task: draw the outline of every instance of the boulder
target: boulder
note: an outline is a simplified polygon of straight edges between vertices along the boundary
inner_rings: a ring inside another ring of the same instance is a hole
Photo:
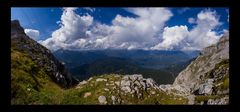
[[[200,85],[199,92],[199,94],[202,94],[211,95],[213,91],[213,79],[210,79],[206,80],[206,83]]]
[[[102,104],[107,104],[107,101],[105,96],[99,96],[98,99],[99,103]]]

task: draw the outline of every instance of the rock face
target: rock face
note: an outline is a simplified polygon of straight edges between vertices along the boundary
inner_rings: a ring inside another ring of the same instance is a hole
[[[211,95],[213,91],[213,82],[214,80],[213,79],[210,79],[206,80],[206,83],[200,85],[199,89],[198,94],[202,94]]]
[[[28,54],[32,57],[30,58],[38,64],[38,67],[44,68],[45,72],[50,76],[52,80],[62,87],[67,88],[77,84],[78,82],[78,80],[71,76],[68,71],[61,62],[58,61],[53,55],[50,50],[49,50],[35,41],[28,37],[24,32],[24,30],[20,25],[19,21],[15,20],[14,19],[11,23],[11,46],[12,48],[24,53]]]
[[[173,88],[177,86],[181,87],[176,89],[182,92],[183,90],[185,94],[204,95],[205,96],[220,95],[220,93],[225,95],[228,96],[228,92],[229,86],[228,88],[229,72],[229,34],[227,33],[222,37],[220,38],[219,42],[206,48],[202,51],[200,56],[199,56],[187,66],[187,68],[181,72],[180,73],[176,78],[172,86],[171,87]],[[216,101],[212,99],[213,100],[208,101],[208,104],[214,104],[213,102],[221,102],[216,104],[228,104],[224,100],[227,98],[220,100]],[[162,86],[161,88],[167,88],[163,86]]]
[[[215,65],[216,65],[224,60],[228,60],[229,58],[229,38],[228,34],[225,34],[219,41],[217,44],[210,46],[206,48],[202,51],[200,56],[199,56],[184,70],[177,76],[175,80],[173,85],[182,85],[188,88],[190,88],[192,89],[187,92],[193,92],[196,88],[197,90],[202,82],[201,78],[202,79],[204,79],[207,73],[214,69]],[[224,71],[227,72],[228,72],[228,70]],[[226,72],[225,74],[227,74]]]

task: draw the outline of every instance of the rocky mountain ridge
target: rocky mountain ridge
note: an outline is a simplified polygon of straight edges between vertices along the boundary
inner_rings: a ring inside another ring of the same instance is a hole
[[[215,68],[217,64],[219,64],[224,61],[228,61],[225,63],[228,63],[229,57],[229,38],[228,34],[225,34],[219,41],[219,42],[214,45],[210,46],[206,48],[202,51],[200,56],[199,56],[184,70],[177,76],[173,84],[173,85],[177,85],[186,86],[186,88],[190,88],[193,90],[187,90],[187,92],[192,92],[196,90],[200,85],[202,82],[201,78],[202,79],[203,79],[213,70],[218,69],[216,68]],[[228,73],[229,66],[227,66],[226,69],[222,75],[226,75],[230,73]],[[213,82],[213,79],[211,79],[209,80],[204,82],[208,83]]]
[[[203,104],[204,100],[206,104],[228,104],[229,96],[229,34],[227,33],[222,37],[221,37],[219,41],[215,44],[205,48],[197,58],[188,65],[186,69],[179,73],[174,82],[173,85],[161,85],[161,88],[163,88],[169,91],[175,90],[174,91],[175,94],[179,94],[183,96],[190,96],[186,98],[190,99],[189,100],[189,104],[194,104],[198,103]],[[200,97],[205,99],[200,102],[193,101]],[[214,98],[215,100],[212,99]]]
[[[65,88],[67,88],[76,85],[78,82],[78,80],[71,76],[71,75],[62,63],[55,58],[51,51],[46,48],[35,41],[29,37],[24,33],[24,30],[20,25],[19,21],[15,20],[14,19],[11,23],[11,48],[18,51],[23,52],[29,55],[33,61],[37,63],[37,66],[41,68],[46,68],[43,70],[48,73],[52,80],[61,86]]]

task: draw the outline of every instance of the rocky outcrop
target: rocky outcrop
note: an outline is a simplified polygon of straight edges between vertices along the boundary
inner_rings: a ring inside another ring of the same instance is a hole
[[[23,52],[29,55],[33,61],[37,63],[38,65],[38,67],[44,68],[45,72],[50,76],[52,80],[62,87],[67,88],[77,84],[78,82],[78,80],[71,76],[71,75],[62,63],[55,58],[51,52],[51,51],[46,48],[27,36],[24,32],[24,30],[20,25],[19,21],[15,20],[14,19],[11,23],[11,48],[12,48],[21,52]]]
[[[217,44],[210,46],[206,48],[202,51],[200,56],[199,56],[184,70],[177,76],[175,80],[173,85],[181,85],[187,87],[185,88],[190,88],[192,89],[187,92],[193,92],[196,88],[197,90],[204,79],[207,73],[214,69],[215,65],[226,59],[229,59],[229,37],[227,34],[221,38]]]
[[[213,81],[215,80],[211,79],[207,79],[205,83],[200,85],[199,89],[198,94],[211,95],[213,91]]]
[[[172,104],[176,103],[175,100],[179,100],[182,105],[186,99],[183,98],[185,97],[177,96],[176,96],[170,93],[169,94],[161,89],[160,88],[154,80],[150,78],[145,78],[140,74],[134,74],[132,75],[113,75],[99,76],[92,78],[88,79],[88,81],[84,81],[80,82],[78,86],[75,88],[80,90],[85,88],[89,91],[87,88],[94,88],[94,86],[97,86],[97,88],[93,90],[98,92],[94,93],[96,94],[92,93],[92,96],[97,95],[98,101],[101,104],[108,104],[112,105],[119,104],[135,104],[137,103],[142,104],[142,102],[147,102],[151,101],[152,103],[150,104],[163,104],[167,102],[169,104],[174,103]]]
[[[222,37],[220,38],[219,42],[204,49],[198,57],[188,65],[186,69],[181,72],[180,73],[176,78],[174,82],[174,83],[169,87],[174,88],[178,91],[185,91],[181,93],[183,93],[186,95],[202,95],[207,96],[220,95],[220,93],[225,95],[228,96],[228,92],[229,68],[229,34],[227,33]],[[227,98],[220,100],[213,100],[213,99],[208,102],[208,104],[226,104],[227,100],[223,101]],[[215,102],[221,102],[219,103],[213,103]]]
[[[127,94],[127,93],[134,94],[140,94],[142,95],[141,91],[146,91],[146,90],[151,88],[158,89],[158,85],[150,78],[145,79],[145,78],[142,77],[142,75],[136,74],[132,75],[127,75],[123,76],[122,80],[120,82],[120,88],[123,92]]]

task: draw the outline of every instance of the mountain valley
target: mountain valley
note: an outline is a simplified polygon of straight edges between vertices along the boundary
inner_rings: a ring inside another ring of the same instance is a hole
[[[216,44],[210,46],[205,48],[201,51],[184,52],[180,51],[154,51],[134,50],[130,51],[126,50],[81,51],[74,51],[60,50],[52,52],[37,42],[27,36],[17,20],[11,21],[11,105],[54,105],[58,104],[63,105],[129,105],[137,104],[154,105],[167,105],[171,104],[184,105],[224,105],[229,104],[229,36],[226,32]]]

